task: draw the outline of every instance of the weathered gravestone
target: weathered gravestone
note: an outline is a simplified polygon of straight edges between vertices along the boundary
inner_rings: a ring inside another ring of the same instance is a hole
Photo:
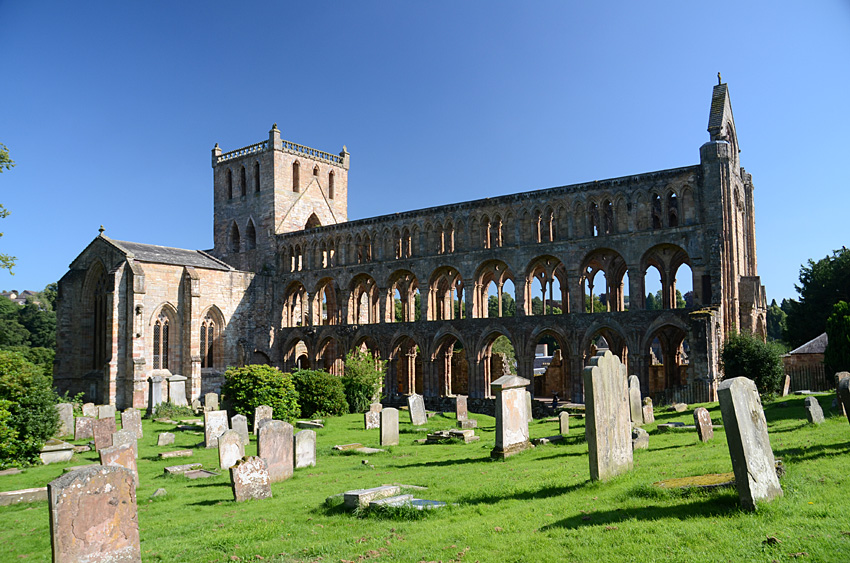
[[[694,410],[693,415],[695,425],[699,438],[703,442],[707,442],[712,439],[714,435],[712,423],[709,411],[703,407],[699,407]]]
[[[235,431],[239,434],[242,439],[243,446],[249,444],[249,435],[247,418],[243,415],[239,414],[231,417],[231,429]]]
[[[380,445],[384,446],[399,445],[399,411],[394,408],[384,408],[380,414]]]
[[[374,412],[370,410],[364,413],[364,426],[366,430],[376,429],[380,427],[380,412]]]
[[[457,421],[463,421],[468,420],[468,397],[465,395],[457,395],[455,399],[456,413],[456,417]]]
[[[98,413],[96,405],[93,403],[84,403],[82,408],[83,412],[83,416],[93,418],[97,418],[97,413]]]
[[[748,510],[756,510],[756,501],[763,500],[768,501],[783,494],[775,469],[775,462],[769,439],[766,422],[757,388],[753,381],[744,377],[738,377],[723,381],[718,388],[718,396],[737,488],[742,507]]]
[[[238,432],[234,430],[226,430],[218,439],[219,465],[221,469],[228,469],[235,465],[237,461],[245,455],[242,438]]]
[[[169,396],[168,399],[172,404],[179,406],[188,406],[186,395],[186,377],[178,374],[168,377]]]
[[[129,444],[133,449],[135,458],[138,458],[138,447],[136,435],[132,432],[123,428],[113,433],[112,438],[112,447],[125,444]]]
[[[94,419],[90,417],[77,417],[75,420],[74,439],[79,440],[93,438],[93,433],[92,422]]]
[[[491,383],[491,391],[495,396],[496,431],[495,446],[490,455],[496,459],[502,459],[521,452],[533,446],[530,444],[528,425],[531,413],[528,404],[526,394],[526,388],[531,382],[524,378],[512,375],[504,375]]]
[[[55,435],[61,437],[70,435],[75,432],[73,404],[69,403],[60,403],[55,406],[59,417],[59,426]]]
[[[205,448],[210,448],[217,447],[218,443],[218,437],[228,430],[228,424],[227,411],[209,411],[204,413]]]
[[[626,369],[617,356],[607,350],[590,359],[590,365],[584,368],[583,374],[586,408],[585,412],[586,438],[589,452],[590,475],[592,480],[606,480],[632,469],[633,463],[629,401],[626,377]]]
[[[51,540],[54,562],[121,563],[141,563],[141,558],[137,512],[135,478],[132,471],[119,467],[107,467],[95,465],[64,474],[48,484]]]
[[[630,414],[631,420],[634,425],[640,426],[644,423],[643,418],[643,407],[641,397],[639,378],[635,375],[631,375],[628,379],[628,386]]]
[[[526,391],[525,398],[526,407],[527,411],[527,419],[529,422],[533,420],[533,416],[532,397],[530,392]]]
[[[174,444],[175,438],[175,434],[168,432],[163,432],[158,435],[158,440],[157,445],[162,446]]]
[[[140,440],[143,438],[143,433],[141,417],[141,411],[134,408],[128,408],[122,412],[121,419],[122,425],[122,429],[130,431]]]
[[[791,381],[790,375],[786,375],[784,379],[783,390],[782,395],[783,397],[788,395],[789,394]]]
[[[652,399],[649,396],[643,399],[643,406],[642,411],[644,424],[654,423],[655,421]]]
[[[423,425],[427,423],[427,419],[423,396],[415,393],[410,395],[407,399],[411,424],[415,426]]]
[[[272,420],[273,416],[273,411],[272,407],[264,405],[259,405],[255,410],[253,432],[256,435],[258,435],[261,424],[264,420]]]
[[[120,445],[112,446],[99,451],[101,465],[123,467],[133,472],[135,486],[138,487],[139,483],[139,479],[134,448],[132,444],[125,443]]]
[[[838,396],[839,412],[845,415],[850,422],[850,372],[839,372],[835,375],[837,382],[836,392]]]
[[[298,432],[294,436],[294,456],[295,468],[300,468],[314,466],[316,465],[316,433],[312,430],[303,430]]]
[[[149,377],[148,402],[147,412],[152,414],[155,407],[163,402],[163,377],[159,376],[153,376]]]
[[[569,435],[569,415],[567,411],[563,411],[558,414],[559,424],[559,431],[560,435],[565,436]]]
[[[111,417],[110,418],[96,419],[92,419],[92,431],[96,450],[112,446],[112,435],[116,430],[115,419]]]
[[[204,397],[204,411],[215,411],[219,410],[219,398],[217,393],[206,393]]]
[[[640,427],[636,427],[631,430],[632,444],[632,449],[647,449],[649,442],[649,436],[646,430]]]
[[[824,422],[824,414],[817,398],[809,396],[805,398],[805,409],[808,422],[816,424],[820,424]]]
[[[108,418],[115,418],[115,413],[116,411],[114,405],[99,405],[97,408],[97,418],[101,419]]]
[[[272,420],[263,424],[260,430],[258,441],[258,455],[265,460],[271,482],[283,481],[291,477],[294,470],[294,460],[293,427],[285,421]]]
[[[253,499],[272,498],[272,492],[270,486],[271,481],[266,463],[261,457],[249,457],[239,460],[230,469],[232,488],[235,501],[240,502]]]

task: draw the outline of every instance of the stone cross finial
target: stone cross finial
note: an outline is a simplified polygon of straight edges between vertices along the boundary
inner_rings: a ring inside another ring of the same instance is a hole
[[[102,224],[101,224],[98,230],[99,230],[99,234],[103,235],[102,234],[105,230]]]
[[[717,74],[718,81],[718,85],[722,84],[721,74],[719,71]]]

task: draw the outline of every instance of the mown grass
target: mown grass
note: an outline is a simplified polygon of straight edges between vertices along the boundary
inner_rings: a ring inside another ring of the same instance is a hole
[[[850,424],[830,409],[833,395],[821,395],[827,422],[817,427],[805,422],[802,397],[790,397],[765,406],[773,449],[788,470],[782,481],[785,496],[750,513],[739,510],[735,489],[695,490],[661,490],[651,486],[656,480],[732,471],[723,429],[707,445],[699,442],[695,432],[656,433],[657,423],[679,421],[692,424],[692,413],[659,412],[650,430],[650,449],[635,452],[635,471],[606,483],[590,483],[583,420],[571,419],[570,437],[563,442],[539,447],[499,463],[488,459],[494,440],[494,418],[474,414],[482,441],[470,444],[413,445],[413,440],[425,435],[402,421],[401,445],[371,456],[333,451],[332,445],[356,442],[378,448],[378,430],[363,431],[362,414],[326,419],[326,427],[318,431],[318,467],[297,470],[291,480],[273,485],[274,499],[233,503],[228,473],[198,482],[163,475],[163,466],[198,461],[209,469],[217,468],[217,451],[195,446],[204,439],[201,433],[178,432],[174,448],[195,448],[192,458],[159,461],[156,440],[157,432],[174,430],[174,426],[144,421],[145,438],[140,445],[138,504],[144,562],[215,562],[261,560],[278,562],[397,561],[480,561],[484,562],[569,561],[850,561]],[[51,561],[47,503],[0,508],[0,561]],[[428,491],[409,491],[418,497],[449,502],[450,507],[421,513],[408,510],[350,513],[326,498],[342,491],[390,483],[427,486]],[[62,473],[63,464],[32,468],[19,475],[0,477],[0,491],[42,486]],[[557,435],[558,422],[534,422],[530,427],[532,438]],[[428,429],[454,428],[454,415],[436,416],[428,421]],[[96,453],[77,454],[69,466],[96,461]],[[716,423],[722,420],[717,404],[707,404]],[[152,501],[150,495],[161,486],[169,493]],[[256,454],[254,437],[246,453]]]

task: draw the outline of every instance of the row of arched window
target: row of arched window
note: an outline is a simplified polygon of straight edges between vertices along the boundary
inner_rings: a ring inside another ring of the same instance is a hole
[[[177,366],[171,366],[171,359],[174,351],[170,345],[169,330],[173,322],[169,313],[164,307],[159,313],[154,321],[152,339],[152,369],[170,369]],[[220,321],[216,319],[216,315],[211,310],[204,317],[201,323],[199,338],[199,348],[201,360],[201,368],[219,368],[221,362],[219,353]]]
[[[246,167],[242,165],[239,171],[239,182],[236,187],[239,194],[243,197],[247,196],[248,186]],[[260,193],[260,166],[259,161],[255,161],[253,165],[253,172],[252,177],[253,189],[255,193]],[[229,167],[226,172],[226,186],[228,199],[231,200],[235,197],[233,172]]]
[[[242,239],[239,227],[235,221],[232,223],[229,235],[229,248],[232,253],[238,253],[245,250],[252,250],[256,248],[256,229],[252,219],[249,219],[245,229],[245,233],[244,250],[242,245]]]
[[[301,168],[300,162],[296,160],[292,165],[292,191],[300,194],[301,190],[300,167]],[[327,198],[333,200],[335,197],[335,174],[333,170],[328,172],[327,181]],[[312,172],[313,177],[318,178],[320,173],[319,166],[315,165]]]

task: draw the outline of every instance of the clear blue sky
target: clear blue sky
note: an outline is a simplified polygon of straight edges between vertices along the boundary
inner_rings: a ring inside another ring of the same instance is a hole
[[[800,264],[848,244],[850,200],[850,1],[804,2],[427,2],[0,2],[0,141],[8,146],[18,167],[0,174],[0,200],[12,214],[0,222],[0,251],[19,257],[14,277],[0,272],[0,289],[39,289],[60,278],[103,223],[111,238],[197,249],[212,247],[212,175],[209,152],[217,141],[225,151],[263,140],[275,121],[286,139],[335,153],[346,144],[351,154],[349,218],[356,218],[699,163],[699,147],[705,140],[711,90],[719,70],[730,89],[744,167],[755,176],[759,270],[770,300],[794,296]]]

